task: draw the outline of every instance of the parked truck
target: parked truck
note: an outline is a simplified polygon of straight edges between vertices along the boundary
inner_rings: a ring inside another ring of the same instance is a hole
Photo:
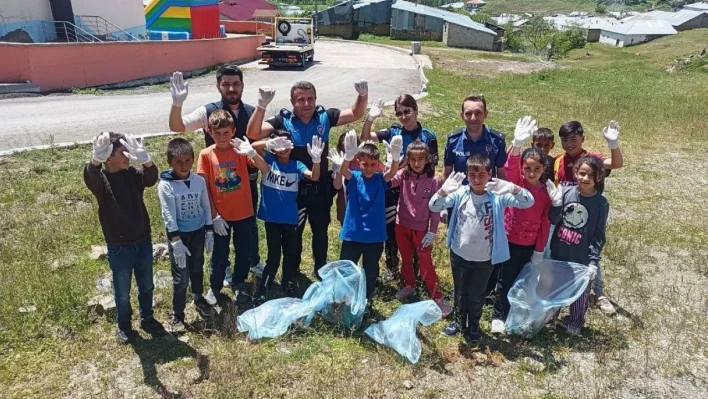
[[[276,18],[274,26],[274,31],[272,41],[257,48],[261,53],[262,57],[260,63],[272,66],[288,66],[303,67],[314,60],[314,46],[315,38],[313,24],[311,18]]]

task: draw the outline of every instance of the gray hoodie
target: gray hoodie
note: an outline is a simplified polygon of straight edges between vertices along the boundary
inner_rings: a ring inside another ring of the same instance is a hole
[[[172,238],[182,232],[191,232],[199,229],[206,225],[207,230],[211,230],[212,222],[211,209],[205,181],[202,177],[194,173],[190,173],[187,179],[181,180],[174,175],[172,170],[161,172],[158,193],[162,210],[162,216],[168,233],[168,237]]]

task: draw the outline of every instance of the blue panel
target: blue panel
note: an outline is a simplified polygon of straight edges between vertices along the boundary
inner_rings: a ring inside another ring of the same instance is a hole
[[[30,36],[34,43],[43,43],[47,41],[56,39],[56,34],[50,25],[46,25],[48,29],[45,32],[45,25],[43,21],[20,21],[22,22],[6,23],[0,24],[0,38],[11,32],[20,29],[25,31]]]

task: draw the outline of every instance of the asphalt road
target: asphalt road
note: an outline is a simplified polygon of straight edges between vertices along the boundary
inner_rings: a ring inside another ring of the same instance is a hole
[[[87,140],[102,131],[111,131],[137,134],[160,133],[168,131],[168,118],[171,102],[169,90],[140,94],[140,90],[98,95],[57,95],[0,100],[0,151],[31,146]],[[414,59],[409,55],[380,47],[348,42],[320,41],[315,46],[315,63],[305,70],[271,70],[255,62],[243,65],[245,88],[242,101],[256,105],[259,85],[270,85],[276,89],[276,96],[267,111],[268,115],[274,114],[281,108],[290,107],[289,90],[293,83],[299,80],[310,80],[317,87],[318,103],[326,107],[346,108],[353,104],[357,95],[353,85],[356,80],[363,78],[369,80],[369,98],[372,103],[377,97],[390,101],[402,93],[416,94],[420,92],[421,84]],[[189,80],[189,95],[182,110],[186,113],[203,104],[219,100],[214,73]]]

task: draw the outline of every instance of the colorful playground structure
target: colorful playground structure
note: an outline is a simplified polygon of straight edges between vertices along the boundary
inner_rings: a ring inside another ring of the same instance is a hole
[[[220,17],[218,0],[152,0],[144,9],[147,30],[150,40],[181,40],[217,38],[226,37],[225,28],[219,23]]]

